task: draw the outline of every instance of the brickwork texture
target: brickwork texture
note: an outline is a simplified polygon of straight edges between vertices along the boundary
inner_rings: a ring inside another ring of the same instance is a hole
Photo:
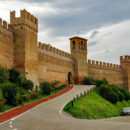
[[[120,57],[120,65],[87,59],[87,39],[76,36],[70,38],[70,48],[71,52],[69,53],[65,52],[54,47],[49,44],[41,43],[43,42],[38,42],[37,33],[38,35],[38,19],[30,13],[25,10],[20,10],[20,17],[15,17],[15,11],[10,11],[10,24],[0,18],[0,65],[5,67],[10,68],[14,67],[20,70],[22,74],[33,81],[36,86],[41,82],[46,81],[52,82],[56,80],[62,83],[66,84],[71,83],[78,84],[82,84],[83,78],[86,77],[91,77],[97,79],[106,78],[110,84],[114,84],[121,85],[125,87],[130,92],[130,56],[126,55]]]

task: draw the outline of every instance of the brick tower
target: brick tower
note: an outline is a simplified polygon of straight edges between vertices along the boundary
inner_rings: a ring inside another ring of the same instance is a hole
[[[75,80],[75,83],[81,83],[84,77],[87,77],[88,75],[87,59],[87,39],[82,38],[77,36],[70,38],[70,44],[71,54],[75,63],[75,70],[74,68],[75,72],[74,76]]]
[[[37,42],[38,24],[38,19],[25,10],[21,10],[20,13],[20,17],[15,17],[15,11],[11,12],[10,13],[10,23],[13,29],[14,37],[14,67],[18,68],[21,72],[24,75],[29,79],[31,79],[34,83],[35,85],[38,84],[38,57],[37,46]]]
[[[125,57],[122,56],[120,57],[120,61],[121,67],[123,70],[124,83],[124,87],[130,92],[130,56],[126,56],[128,55],[124,56]]]

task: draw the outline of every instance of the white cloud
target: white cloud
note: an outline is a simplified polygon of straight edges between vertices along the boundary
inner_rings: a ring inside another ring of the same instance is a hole
[[[81,36],[88,37],[88,44],[95,41],[97,43],[93,45],[88,47],[88,57],[91,59],[102,60],[108,62],[119,63],[119,57],[122,55],[130,55],[130,51],[129,53],[130,47],[130,36],[129,38],[130,30],[130,20],[128,21],[127,21],[116,24],[109,26],[105,26],[98,29],[94,30],[91,31],[86,34],[85,34]],[[91,36],[92,32],[93,32],[95,31],[99,32],[94,36],[96,37],[89,39]]]
[[[130,20],[126,21],[125,20],[129,19],[129,14],[125,13],[128,12],[128,7],[126,8],[123,7],[130,5],[127,3],[123,2],[124,4],[121,8],[117,6],[116,7],[114,11],[114,7],[111,11],[110,9],[108,14],[102,14],[102,12],[104,12],[106,7],[102,4],[102,8],[96,4],[90,3],[86,1],[80,5],[80,1],[76,4],[75,0],[65,0],[67,1],[56,0],[52,2],[46,1],[40,2],[34,1],[36,2],[31,2],[11,0],[1,0],[0,3],[0,17],[5,20],[9,21],[9,11],[12,10],[16,10],[16,15],[19,16],[20,9],[26,9],[34,15],[39,18],[39,32],[38,37],[39,41],[47,43],[49,43],[54,46],[61,49],[69,52],[70,48],[68,35],[72,36],[77,31],[77,27],[78,29],[87,33],[82,33],[80,35],[88,39],[88,52],[88,58],[94,59],[97,60],[106,61],[115,63],[119,63],[119,56],[121,55],[130,54],[129,49],[130,51],[130,36],[129,38],[130,30]],[[87,32],[87,28],[89,28],[89,26],[93,26],[93,29],[88,32]],[[91,5],[95,7],[93,9],[89,8]],[[50,17],[51,18],[46,20],[46,17]],[[97,28],[95,27],[100,27],[97,25],[99,24],[101,28]],[[112,24],[110,25],[106,26],[106,24]],[[109,5],[107,7],[109,10]],[[123,10],[127,11],[123,12],[122,10]],[[100,15],[95,15],[98,13]],[[110,22],[110,21],[114,21],[115,22]],[[117,24],[113,24],[114,23],[119,23]],[[58,36],[56,35],[53,34],[58,34]],[[115,3],[116,4],[120,2]],[[121,11],[119,12],[120,9]],[[116,14],[114,15],[111,14]],[[117,22],[116,20],[117,17]],[[51,22],[48,21],[53,21]],[[125,21],[123,22],[120,21]],[[95,30],[94,27],[96,28]],[[76,30],[75,32],[73,31]],[[92,36],[93,33],[93,38]]]

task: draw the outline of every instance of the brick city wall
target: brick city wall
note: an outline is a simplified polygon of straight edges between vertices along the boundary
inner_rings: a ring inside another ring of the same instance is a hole
[[[13,46],[14,48],[13,39],[13,34],[11,26],[5,21],[0,18],[0,65],[10,68],[14,66],[14,59],[13,50],[14,52]]]
[[[70,54],[61,50],[57,49],[56,48],[51,46],[47,44],[45,44],[39,43],[38,46],[38,68],[39,82],[45,81],[49,81],[51,82],[55,80],[57,80],[61,82],[62,83],[67,83],[68,77],[68,73],[71,72],[73,77],[74,75],[74,63],[72,59]]]
[[[77,83],[83,83],[79,80],[81,80],[85,77],[91,77],[95,79],[107,78],[108,82],[112,84],[123,85],[126,89],[130,91],[130,56],[120,57],[120,65],[119,65],[91,60],[87,60],[87,39],[79,37],[74,37],[70,38],[70,44],[71,54],[68,53],[51,46],[51,45],[39,42],[37,46],[38,21],[38,19],[31,14],[25,10],[20,10],[20,17],[15,17],[15,11],[10,12],[10,24],[7,24],[7,22],[0,19],[0,65],[9,68],[15,67],[19,69],[22,73],[24,75],[29,79],[33,81],[35,85],[43,81],[48,81],[53,82],[51,81],[57,80],[63,83],[68,83],[68,74],[72,73],[71,74],[71,80]]]
[[[109,83],[111,84],[124,85],[123,74],[123,70],[122,70],[120,65],[109,63],[96,61],[92,60],[88,60],[88,71],[89,77],[91,77],[95,79],[99,79],[106,78]]]

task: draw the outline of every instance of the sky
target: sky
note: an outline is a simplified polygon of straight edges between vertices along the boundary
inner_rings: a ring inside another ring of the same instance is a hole
[[[69,38],[73,36],[79,36],[88,39],[88,59],[93,59],[99,61],[103,61],[117,64],[121,63],[119,62],[120,56],[125,55],[130,55],[130,0],[63,0],[7,0],[0,0],[0,17],[8,22],[10,21],[10,11],[15,10],[16,12],[16,16],[20,16],[20,9],[25,9],[31,13],[38,18],[39,22],[39,26],[38,41],[49,44],[65,51],[70,52]]]

